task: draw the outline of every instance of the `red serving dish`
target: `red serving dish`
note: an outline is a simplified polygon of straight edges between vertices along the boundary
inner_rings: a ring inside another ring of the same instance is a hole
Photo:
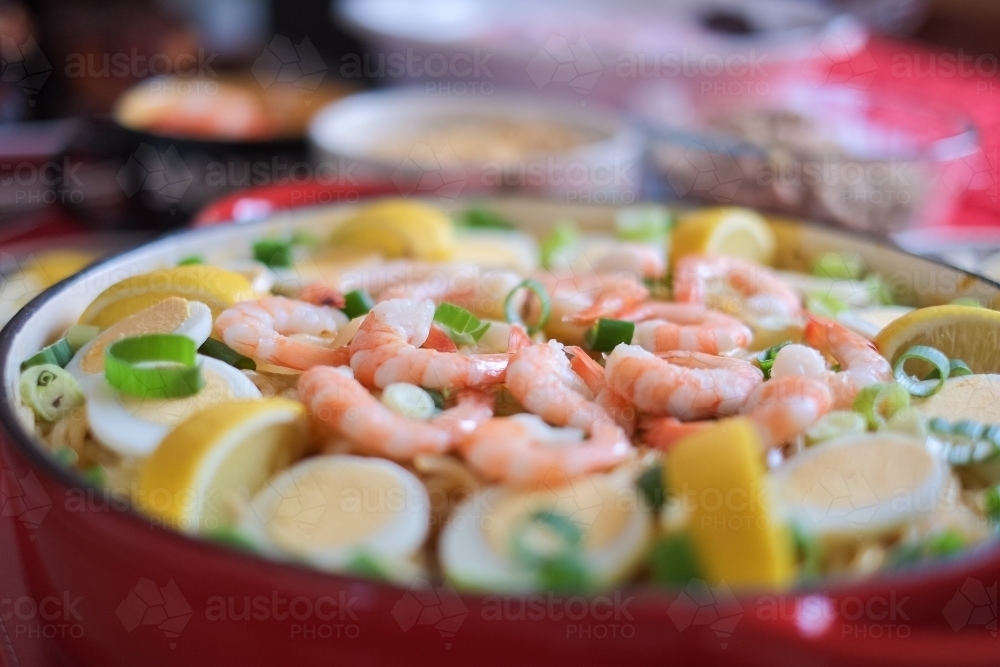
[[[191,539],[157,525],[48,459],[16,420],[11,392],[20,360],[61,324],[73,320],[99,286],[192,251],[222,243],[247,243],[267,221],[195,230],[172,236],[91,267],[39,296],[0,333],[0,477],[2,484],[0,539],[0,654],[10,667],[25,665],[334,664],[411,664],[442,665],[523,663],[584,665],[664,663],[690,664],[901,665],[997,665],[996,594],[1000,563],[1000,547],[994,542],[954,560],[858,582],[834,582],[784,593],[707,587],[697,580],[673,591],[634,587],[593,597],[461,595],[449,587],[397,586],[269,562],[226,547]],[[907,269],[912,276],[940,275],[1000,300],[1000,286],[843,232],[785,223],[778,236],[804,249],[857,250],[868,263],[888,271]],[[610,224],[612,209],[518,200],[496,200],[495,207],[515,219],[544,225],[566,213],[587,225]],[[928,304],[946,295],[925,294]]]

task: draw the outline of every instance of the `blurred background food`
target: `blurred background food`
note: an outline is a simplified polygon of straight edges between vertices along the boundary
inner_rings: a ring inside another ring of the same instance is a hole
[[[265,0],[0,0],[0,220],[5,245],[52,234],[123,230],[157,233],[187,225],[212,201],[252,187],[268,194],[242,199],[226,213],[241,220],[269,214],[276,196],[286,205],[350,202],[374,193],[448,199],[511,192],[571,203],[630,204],[643,200],[752,206],[767,214],[801,217],[905,240],[913,248],[934,246],[942,227],[992,228],[997,223],[1000,105],[997,59],[1000,10],[986,0],[672,0],[655,3],[637,0],[426,0],[304,0],[282,3]]]

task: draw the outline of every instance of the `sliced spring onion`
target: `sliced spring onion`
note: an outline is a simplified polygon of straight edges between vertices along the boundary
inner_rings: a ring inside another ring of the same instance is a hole
[[[974,373],[965,362],[959,359],[949,359],[950,372],[948,377],[956,377],[972,375]],[[928,380],[940,379],[940,372],[936,367],[923,379]]]
[[[252,248],[254,259],[264,264],[270,268],[290,268],[293,264],[293,250],[294,242],[289,239],[264,238],[257,241],[253,244]]]
[[[701,573],[696,552],[689,536],[685,533],[675,533],[662,538],[654,544],[650,554],[650,559],[652,578],[656,583],[664,585],[687,585],[692,579],[701,578]]]
[[[207,531],[203,536],[210,540],[234,548],[250,552],[256,552],[254,544],[249,540],[237,526],[230,524],[222,524],[214,529]]]
[[[822,557],[822,547],[820,540],[797,524],[791,524],[791,534],[795,549],[801,562],[800,568],[801,576],[807,580],[816,577],[821,573]]]
[[[560,222],[555,227],[542,241],[540,246],[542,267],[550,268],[552,261],[558,255],[566,255],[579,241],[579,232],[575,224],[571,222]]]
[[[460,225],[468,228],[479,229],[495,229],[512,230],[516,228],[512,223],[502,216],[490,210],[483,208],[474,207],[466,210],[457,217],[456,222]]]
[[[100,328],[96,326],[76,324],[72,326],[68,329],[65,337],[74,353],[80,349],[92,340],[99,334]]]
[[[319,246],[322,240],[316,235],[304,230],[297,230],[292,232],[289,238],[292,245],[295,246],[302,246],[308,248],[313,248]]]
[[[504,310],[507,321],[512,324],[523,324],[529,334],[533,334],[543,328],[548,322],[551,312],[551,299],[545,287],[540,283],[532,279],[526,279],[513,288],[506,297],[504,303]],[[524,322],[515,308],[514,299],[515,294],[522,289],[526,289],[534,293],[539,299],[540,311],[537,321],[533,324],[528,324]]]
[[[569,554],[558,558],[547,559],[538,566],[537,575],[537,581],[540,588],[547,591],[560,591],[564,592],[579,591],[586,589],[590,579],[587,569],[577,554]]]
[[[144,398],[173,398],[194,395],[203,387],[203,379],[194,342],[189,337],[173,334],[152,334],[122,339],[109,346],[105,352],[105,376],[109,384],[120,392]]]
[[[635,323],[630,321],[601,318],[594,327],[587,331],[585,338],[585,345],[592,350],[602,352],[610,352],[618,345],[623,343],[630,344],[635,330]]]
[[[68,467],[74,466],[79,460],[79,455],[75,450],[69,447],[63,446],[53,452],[53,458],[61,465]]]
[[[792,342],[787,341],[773,346],[761,351],[756,355],[756,359],[765,379],[769,379],[771,374],[771,370],[778,351]]]
[[[864,279],[866,290],[874,293],[873,302],[880,305],[894,305],[896,301],[893,294],[893,288],[889,283],[876,274],[871,274]]]
[[[951,465],[959,467],[973,465],[989,461],[1000,455],[1000,425],[984,425],[968,420],[950,421],[939,416],[927,420],[927,428],[931,435],[927,440],[927,448],[934,454]]]
[[[469,335],[476,343],[491,326],[489,322],[483,322],[469,311],[449,303],[442,303],[435,309],[434,320],[448,328],[457,336]]]
[[[924,397],[932,395],[939,391],[950,374],[950,362],[947,356],[938,350],[928,346],[912,346],[896,359],[894,366],[894,376],[897,382],[913,396]],[[911,359],[916,359],[930,364],[938,371],[937,379],[919,380],[906,372],[904,367],[906,362]]]
[[[985,307],[982,301],[973,297],[959,297],[950,302],[951,305],[956,305],[979,308],[983,308]]]
[[[885,425],[886,421],[899,411],[909,407],[910,401],[910,395],[905,388],[897,384],[889,383],[876,383],[863,388],[859,391],[854,400],[852,407],[853,411],[864,417],[870,429],[877,429]]]
[[[826,252],[812,265],[812,275],[837,279],[849,279],[854,280],[861,279],[868,271],[864,261],[858,253],[849,254],[845,253]]]
[[[377,559],[368,554],[359,554],[352,559],[346,567],[346,571],[352,574],[369,579],[384,580],[388,578],[385,568]]]
[[[877,430],[907,435],[926,442],[927,434],[926,420],[917,409],[911,407],[902,409],[898,411],[885,421],[884,425]]]
[[[616,237],[621,240],[645,243],[657,242],[663,240],[672,227],[673,218],[669,209],[663,206],[654,204],[646,204],[620,208],[615,214],[614,225]]]
[[[34,366],[50,364],[63,368],[67,365],[72,358],[74,351],[72,347],[66,338],[63,338],[44,348],[23,362],[19,368],[23,371]]]
[[[237,352],[221,341],[209,337],[201,346],[198,351],[202,355],[220,360],[229,365],[241,370],[256,370],[256,364],[254,360]]]
[[[583,536],[580,527],[570,518],[556,512],[535,512],[512,534],[511,553],[515,560],[527,566],[538,566],[547,561],[575,554],[582,544]]]
[[[95,486],[105,486],[107,481],[107,472],[103,465],[97,464],[83,471],[82,475],[85,480]]]
[[[42,420],[52,422],[62,418],[84,403],[85,398],[76,379],[62,368],[53,364],[43,364],[29,367],[22,374],[19,381],[19,393],[24,403]]]
[[[190,255],[181,259],[177,262],[177,266],[194,265],[198,265],[205,264],[204,258],[200,255]]]
[[[370,295],[363,289],[357,289],[349,292],[344,295],[344,306],[341,310],[351,319],[367,314],[375,306],[374,301]]]
[[[962,551],[967,544],[966,537],[957,531],[946,529],[927,538],[926,551],[929,556],[945,557],[954,555]]]
[[[849,310],[849,306],[843,301],[829,294],[811,293],[806,295],[805,302],[806,310],[817,315],[828,318],[834,319],[840,314]]]
[[[647,504],[654,514],[658,514],[666,502],[666,491],[664,483],[664,471],[662,463],[656,463],[648,468],[640,474],[636,481],[636,485]]]
[[[852,435],[859,435],[865,433],[867,429],[867,422],[865,417],[855,412],[844,410],[828,412],[805,431],[805,442],[808,447],[822,442],[843,436]]]
[[[429,420],[435,413],[435,402],[433,397],[424,389],[416,385],[404,382],[390,383],[382,392],[380,400],[390,410],[405,417],[417,420]]]

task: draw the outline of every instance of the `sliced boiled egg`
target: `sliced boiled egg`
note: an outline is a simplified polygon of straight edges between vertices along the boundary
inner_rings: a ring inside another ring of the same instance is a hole
[[[67,371],[79,380],[84,387],[91,380],[103,375],[105,350],[107,346],[123,338],[158,333],[174,333],[189,337],[200,347],[211,335],[213,324],[212,312],[208,306],[200,302],[187,300],[180,297],[170,297],[141,311],[122,319],[100,333],[76,353],[66,367]]]
[[[442,533],[439,545],[439,556],[445,574],[456,586],[477,590],[528,591],[546,587],[539,575],[536,559],[554,556],[567,558],[583,568],[585,580],[590,585],[601,587],[624,581],[642,559],[651,533],[651,518],[634,502],[627,502],[627,487],[607,476],[589,476],[566,481],[556,486],[529,490],[500,487],[487,488],[473,496],[457,509]]]
[[[423,546],[430,527],[430,501],[425,487],[416,476],[398,464],[384,459],[347,455],[324,455],[306,459],[274,476],[254,498],[240,525],[242,532],[265,553],[275,558],[298,560],[324,570],[341,571],[349,568],[360,559],[371,559],[378,563],[407,563]]]
[[[101,373],[84,384],[87,416],[93,436],[105,446],[125,456],[143,458],[150,455],[171,430],[175,426],[203,408],[235,399],[261,398],[260,391],[243,372],[219,360],[199,355],[198,359],[204,382],[202,389],[194,395],[181,398],[141,398],[118,392],[106,381]]]
[[[905,435],[880,432],[858,436],[847,436],[821,444],[797,454],[773,473],[776,503],[794,524],[806,531],[824,535],[879,534],[935,511],[941,491],[948,479],[948,466],[928,451],[922,441]]]

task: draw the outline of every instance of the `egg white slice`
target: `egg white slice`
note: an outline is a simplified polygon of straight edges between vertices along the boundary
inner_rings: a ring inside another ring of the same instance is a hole
[[[216,403],[236,399],[261,398],[260,391],[243,372],[219,360],[199,355],[198,358],[206,384],[196,396],[171,399],[140,399],[123,396],[108,384],[102,373],[84,385],[88,421],[94,437],[105,446],[124,456],[143,458],[150,455],[173,427],[198,410]]]
[[[512,558],[509,554],[498,551],[485,532],[496,526],[495,509],[526,492],[492,486],[472,496],[458,508],[443,531],[439,543],[439,556],[445,575],[458,587],[470,590],[516,592],[532,591],[538,588],[535,573]],[[600,512],[622,512],[621,522],[613,538],[595,548],[581,547],[580,556],[591,582],[600,587],[613,585],[626,579],[641,560],[651,538],[652,520],[638,502],[624,503],[617,487],[606,476],[574,479],[569,486],[554,491],[561,500],[579,508],[571,518],[586,530]],[[599,489],[603,501],[594,506],[590,491]]]
[[[327,455],[308,458],[274,476],[255,497],[240,524],[241,532],[264,553],[276,559],[301,561],[324,570],[343,571],[360,557],[370,558],[379,563],[408,563],[425,542],[430,527],[430,503],[426,489],[418,478],[402,466],[388,460],[350,455]]]
[[[210,308],[203,303],[196,301],[188,301],[189,315],[179,326],[169,333],[183,335],[191,339],[199,347],[208,339],[211,334],[214,322]],[[67,371],[83,384],[104,376],[103,372],[93,373],[83,368],[83,361],[95,345],[107,345],[107,339],[103,332],[76,352],[66,367]],[[149,331],[145,333],[161,333],[154,331]]]

